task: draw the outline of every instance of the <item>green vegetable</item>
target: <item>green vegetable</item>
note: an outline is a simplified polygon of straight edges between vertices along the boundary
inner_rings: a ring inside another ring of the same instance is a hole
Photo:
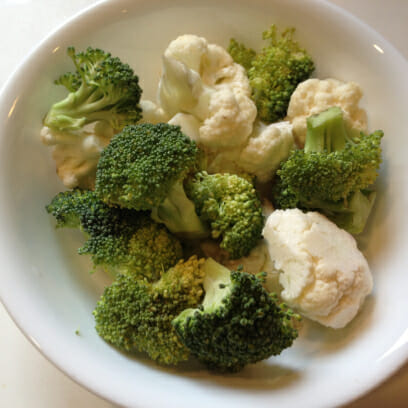
[[[97,332],[105,340],[120,349],[132,353],[139,351],[146,352],[154,360],[162,364],[175,364],[188,358],[190,352],[181,342],[172,326],[172,320],[184,309],[197,306],[201,301],[203,294],[203,260],[198,260],[195,256],[184,262],[180,260],[175,266],[164,273],[159,281],[152,283],[136,280],[131,276],[119,275],[112,285],[106,288],[94,311]]]
[[[260,200],[252,183],[245,178],[232,174],[209,174],[205,172],[199,172],[186,186],[187,194],[195,204],[197,212],[201,218],[208,221],[211,227],[211,234],[214,239],[222,238],[220,247],[226,250],[232,258],[236,259],[249,254],[250,250],[255,247],[261,237],[264,219]]]
[[[88,239],[78,251],[81,254],[90,254],[95,266],[101,266],[114,276],[119,273],[127,274],[152,281],[159,279],[161,271],[167,269],[178,261],[182,256],[182,249],[179,240],[170,234],[165,227],[154,222],[146,212],[138,212],[130,210],[110,207],[98,199],[95,193],[91,191],[78,189],[59,193],[47,207],[47,211],[55,217],[57,222],[57,227],[79,228],[84,232]]]
[[[383,132],[378,130],[368,136],[348,128],[343,118],[342,110],[337,107],[333,107],[317,115],[307,118],[307,132],[304,150],[294,150],[277,172],[278,179],[274,189],[274,201],[276,206],[283,209],[296,207],[306,210],[318,210],[335,222],[338,226],[356,234],[362,232],[372,207],[375,197],[375,192],[367,190],[377,179],[377,171],[381,162],[381,149],[380,145]]]
[[[230,271],[210,258],[204,264],[205,277],[204,282],[205,297],[199,308],[183,310],[173,321],[173,325],[181,340],[194,356],[210,368],[219,371],[237,371],[247,365],[281,353],[286,348],[291,346],[298,333],[293,324],[294,314],[278,303],[275,295],[269,294],[262,286],[262,278],[240,271]]]
[[[141,110],[139,102],[142,91],[138,82],[138,78],[129,66],[110,54],[99,49],[89,47],[85,52],[76,53],[74,47],[69,47],[67,51],[68,55],[72,60],[77,70],[73,73],[66,73],[54,82],[64,86],[70,92],[66,98],[52,105],[44,120],[44,125],[54,130],[68,132],[74,132],[79,130],[88,123],[98,121],[104,121],[108,123],[115,129],[120,129],[127,124],[136,123],[141,117]]]
[[[199,164],[200,156],[197,145],[181,132],[180,127],[162,123],[157,125],[149,124],[142,124],[125,127],[122,132],[114,136],[108,146],[103,150],[97,167],[95,191],[102,200],[109,204],[139,210],[152,210],[152,216],[159,222],[163,222],[172,232],[189,237],[202,237],[208,235],[208,230],[196,214],[194,205],[187,197],[184,191],[183,182],[189,173],[196,171]]]
[[[256,51],[250,48],[247,48],[244,44],[238,43],[235,39],[231,39],[229,44],[228,51],[233,58],[234,61],[244,67],[247,72],[252,68],[252,65],[257,55]]]
[[[309,78],[315,67],[311,57],[294,39],[295,29],[291,28],[284,30],[280,36],[273,24],[270,29],[263,33],[263,39],[269,42],[259,54],[233,39],[232,38],[228,50],[235,62],[243,65],[246,70],[252,89],[252,97],[256,105],[260,119],[266,122],[275,122],[285,117],[290,98],[295,89],[299,83]]]

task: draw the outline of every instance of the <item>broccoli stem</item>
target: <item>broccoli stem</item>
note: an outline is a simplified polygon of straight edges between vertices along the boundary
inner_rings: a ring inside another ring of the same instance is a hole
[[[344,119],[342,110],[338,107],[332,107],[307,119],[307,128],[306,141],[304,150],[295,150],[278,171],[279,178],[275,186],[275,205],[280,208],[292,208],[296,207],[306,210],[316,210],[323,213],[340,227],[353,234],[361,233],[372,209],[375,198],[375,193],[370,188],[377,178],[377,171],[381,162],[381,150],[380,143],[383,136],[383,131],[379,130],[367,135],[359,129],[350,127]]]
[[[69,93],[67,97],[61,101],[54,104],[48,113],[44,120],[44,125],[52,129],[63,130],[77,130],[90,121],[85,115],[88,112],[93,112],[87,102],[94,94],[97,88],[95,87],[90,87],[82,83],[79,89],[75,92]]]
[[[304,146],[305,153],[317,152],[318,153],[330,153],[343,150],[347,143],[353,143],[356,135],[356,131],[347,129],[341,108],[337,107],[331,107],[325,111],[307,118],[307,133],[305,147]],[[340,227],[345,229],[352,234],[358,234],[363,230],[373,206],[375,199],[376,193],[372,191],[364,191],[358,190],[353,193],[347,198],[346,202],[342,201],[334,203],[319,200],[308,203],[312,207],[323,210]],[[362,170],[361,178],[375,178],[376,170],[371,167]]]
[[[81,85],[78,91],[71,93],[63,100],[53,105],[45,119],[44,124],[51,128],[58,129],[77,130],[87,123],[99,120],[110,120],[112,116],[112,112],[108,109],[110,105],[112,105],[117,101],[112,101],[112,98],[105,95],[96,87],[92,87]]]
[[[209,236],[209,229],[205,223],[199,218],[196,212],[194,204],[191,200],[189,200],[185,192],[182,180],[177,180],[173,185],[164,201],[157,207],[153,208],[151,215],[155,222],[164,223],[169,230],[175,234],[186,238],[195,239],[204,238]]]
[[[334,213],[331,218],[338,226],[345,229],[352,234],[358,234],[362,232],[366,224],[375,201],[376,195],[376,191],[356,191],[349,199],[348,208],[339,208],[338,212]]]
[[[345,125],[341,108],[337,107],[332,107],[316,115],[310,116],[307,120],[307,131],[306,142],[304,148],[305,153],[316,152],[326,152],[328,153],[341,150],[345,147],[346,141],[350,139]]]
[[[222,305],[222,301],[227,292],[224,288],[231,285],[231,271],[211,258],[207,258],[203,266],[204,274],[204,279],[203,284],[205,293],[205,297],[202,304],[205,311],[210,311],[214,310]]]

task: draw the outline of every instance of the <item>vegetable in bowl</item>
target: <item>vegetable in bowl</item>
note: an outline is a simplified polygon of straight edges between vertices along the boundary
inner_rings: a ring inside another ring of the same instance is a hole
[[[172,322],[181,340],[201,362],[213,370],[224,372],[235,372],[241,370],[245,365],[266,359],[271,356],[280,354],[285,348],[290,347],[298,335],[294,322],[301,317],[296,315],[282,303],[279,302],[275,294],[269,294],[262,286],[264,276],[248,274],[240,268],[236,271],[229,270],[209,257],[205,262],[203,267],[205,272],[203,284],[205,296],[200,306],[194,309],[184,309]]]
[[[84,125],[97,121],[106,121],[114,129],[122,129],[124,125],[136,122],[141,118],[141,112],[139,102],[142,91],[139,85],[139,80],[130,67],[119,59],[100,49],[88,47],[86,51],[77,53],[74,47],[68,47],[67,54],[72,60],[76,69],[74,73],[70,72],[62,75],[54,83],[64,86],[69,92],[68,96],[61,101],[53,104],[44,119],[44,125],[58,132],[74,132],[82,129]]]
[[[57,172],[66,187],[71,188],[77,187],[90,189],[94,188],[96,168],[101,150],[107,145],[115,132],[122,129],[126,124],[137,122],[141,117],[141,109],[139,103],[142,91],[139,85],[139,79],[130,66],[111,54],[97,48],[88,47],[85,51],[77,53],[74,47],[68,47],[67,54],[72,60],[76,70],[62,75],[56,80],[55,84],[64,86],[68,91],[68,95],[60,101],[53,104],[44,118],[41,136],[43,143],[53,147],[53,155],[57,165]]]
[[[203,280],[203,260],[193,256],[186,261],[182,260],[164,272],[161,270],[157,273],[161,275],[159,280],[151,283],[136,279],[130,275],[119,275],[112,285],[107,287],[97,304],[94,313],[97,331],[102,338],[122,350],[132,353],[139,351],[145,352],[154,360],[161,364],[175,364],[188,359],[189,349],[184,346],[173,329],[172,320],[184,309],[197,306],[202,298],[203,292],[202,284]]]
[[[232,39],[228,49],[234,60],[246,69],[252,90],[252,96],[255,102],[260,119],[266,123],[276,122],[286,116],[290,99],[298,84],[308,79],[313,72],[315,67],[312,57],[298,43],[294,38],[295,28],[285,29],[279,36],[276,25],[272,25],[269,29],[263,33],[263,39],[270,43],[259,53]]]
[[[190,358],[196,358],[210,369],[223,372],[238,371],[245,366],[279,354],[294,343],[298,335],[299,314],[330,327],[343,327],[355,316],[372,287],[368,278],[361,294],[341,289],[342,279],[337,282],[339,295],[329,309],[341,317],[352,303],[353,315],[339,324],[310,311],[300,298],[287,294],[294,290],[288,283],[302,282],[302,270],[310,266],[307,259],[298,260],[296,251],[302,239],[296,228],[278,248],[289,257],[283,263],[267,227],[281,213],[265,204],[272,201],[287,215],[292,209],[301,215],[292,219],[299,224],[316,210],[334,231],[339,230],[328,218],[336,222],[347,242],[356,243],[350,232],[357,233],[363,229],[374,202],[374,193],[366,191],[375,181],[381,158],[381,131],[366,134],[349,127],[343,106],[334,105],[306,117],[309,127],[305,146],[298,142],[288,110],[292,97],[307,81],[314,69],[312,57],[294,40],[293,30],[285,31],[280,39],[273,27],[266,35],[271,44],[258,54],[233,41],[230,50],[232,56],[220,46],[195,35],[183,35],[171,42],[165,51],[157,101],[137,101],[143,109],[141,118],[134,116],[120,129],[110,124],[114,131],[98,154],[93,183],[58,195],[48,207],[60,225],[78,227],[88,235],[88,240],[80,252],[91,254],[94,263],[112,275],[114,281],[104,291],[94,312],[97,331],[104,340],[126,353],[145,352],[159,364],[177,364]],[[346,189],[337,197],[312,197],[316,191],[333,191],[341,184]],[[266,269],[277,278],[271,291],[262,272]],[[215,260],[202,251],[204,241],[213,244]],[[310,273],[304,284],[319,286],[323,280]],[[296,158],[311,156],[313,164],[300,165]],[[363,265],[365,259],[357,247],[350,244]],[[330,256],[323,251],[320,262],[329,264]],[[250,262],[251,256],[263,256],[261,263]],[[331,250],[341,259],[345,251],[336,251],[335,244]],[[343,168],[338,162],[347,160],[351,163]],[[299,264],[294,272],[286,265]],[[365,263],[365,277],[372,277]],[[361,275],[347,274],[350,281]],[[265,80],[272,73],[280,78]],[[79,77],[68,77],[74,85]],[[285,169],[297,170],[285,176]],[[290,308],[284,302],[287,298]]]
[[[154,219],[165,224],[172,232],[189,237],[200,237],[207,236],[209,232],[206,226],[197,215],[193,204],[186,195],[183,184],[188,175],[198,169],[199,165],[200,153],[195,143],[186,137],[177,126],[166,124],[139,124],[126,127],[123,131],[114,137],[109,145],[103,151],[97,167],[95,191],[99,198],[110,205],[118,205],[122,207],[137,210],[150,210]]]
[[[287,160],[281,166],[277,173],[277,181],[274,187],[274,199],[278,208],[297,208],[320,211],[337,224],[348,231],[355,234],[362,233],[375,199],[375,192],[371,188],[377,177],[377,171],[381,162],[381,149],[380,145],[383,135],[383,131],[376,131],[369,135],[348,127],[344,120],[341,108],[335,106],[307,119],[307,133],[304,149],[293,151]]]
[[[146,211],[131,211],[125,208],[110,207],[98,198],[94,191],[75,189],[57,194],[46,208],[48,213],[54,215],[58,228],[77,228],[83,231],[87,239],[84,245],[78,250],[79,254],[90,255],[94,268],[101,267],[107,271],[113,276],[120,274],[131,274],[134,278],[152,281],[159,279],[161,270],[169,268],[182,258],[182,249],[180,241],[168,231],[165,227],[154,222]]]

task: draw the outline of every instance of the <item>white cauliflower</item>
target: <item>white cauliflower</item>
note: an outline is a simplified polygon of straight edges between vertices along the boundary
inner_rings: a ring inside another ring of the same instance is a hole
[[[199,120],[194,116],[190,114],[182,113],[178,113],[172,117],[168,122],[169,124],[176,125],[180,126],[183,133],[187,136],[192,140],[198,142],[200,136],[199,132],[201,124]]]
[[[291,124],[284,122],[267,125],[255,120],[257,113],[255,105],[251,98],[251,89],[245,70],[241,65],[234,63],[228,52],[220,46],[208,43],[206,39],[193,35],[182,35],[170,43],[163,56],[163,73],[159,84],[158,101],[164,113],[173,116],[168,123],[181,126],[183,132],[198,144],[207,153],[207,172],[212,173],[221,172],[240,173],[245,172],[253,174],[262,182],[270,180],[273,176],[281,161],[287,158],[294,143]],[[146,108],[147,112],[156,112],[158,108],[151,105]],[[151,117],[156,124],[156,115]]]
[[[276,210],[268,218],[263,233],[268,245],[269,252],[275,268],[280,271],[279,281],[283,288],[281,295],[282,299],[291,307],[295,309],[301,314],[326,326],[334,328],[341,328],[345,326],[354,318],[367,295],[371,292],[373,283],[368,263],[362,253],[358,250],[355,239],[347,232],[339,228],[325,217],[317,212],[304,213],[296,208],[289,210]]]
[[[164,111],[161,107],[157,105],[153,102],[149,100],[140,100],[140,106],[142,110],[142,119],[138,123],[150,123],[155,124],[167,122],[170,118]]]
[[[317,79],[308,79],[298,85],[291,97],[286,118],[293,124],[293,130],[296,142],[301,148],[304,145],[306,136],[306,118],[311,115],[316,114],[325,110],[332,106],[338,106],[343,110],[345,119],[350,127],[363,131],[367,131],[367,116],[365,110],[358,106],[363,94],[359,85],[354,82],[344,82],[334,79],[327,79],[323,80]]]
[[[79,187],[86,189],[93,189],[95,183],[96,169],[100,154],[104,147],[108,145],[114,133],[112,128],[100,122],[94,122],[84,126],[82,130],[76,134],[70,133],[54,132],[49,128],[44,126],[41,131],[41,139],[43,143],[52,147],[52,154],[56,164],[56,170],[59,177],[65,186],[69,188]]]
[[[266,125],[261,122],[257,122],[253,132],[247,143],[241,151],[237,162],[242,169],[246,172],[256,175],[259,181],[264,182],[272,179],[281,162],[287,159],[291,150],[294,148],[294,140],[292,130],[292,125],[288,122],[280,122]]]
[[[245,144],[237,147],[226,150],[213,151],[207,153],[207,171],[210,173],[249,173],[255,175],[260,182],[266,182],[272,179],[281,162],[288,158],[290,151],[295,147],[292,129],[292,125],[288,122],[279,122],[268,125],[256,120],[253,131]],[[169,122],[170,124],[179,125],[184,133],[191,139],[197,142],[200,142],[200,123],[194,115],[183,113],[177,113]]]
[[[257,112],[254,104],[250,97],[251,90],[244,68],[238,64],[234,63],[227,51],[218,45],[208,43],[206,39],[193,35],[182,35],[170,43],[163,56],[163,72],[159,85],[158,99],[163,110],[171,116],[181,112],[194,116],[200,124],[198,131],[198,144],[207,149],[212,150],[235,148],[245,143],[250,135]]]

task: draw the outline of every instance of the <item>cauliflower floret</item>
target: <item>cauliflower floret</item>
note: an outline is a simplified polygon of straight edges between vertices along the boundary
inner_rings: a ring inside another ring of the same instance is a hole
[[[266,125],[258,121],[253,133],[249,139],[247,144],[241,151],[238,161],[240,167],[245,171],[256,176],[260,182],[264,182],[270,180],[278,168],[281,162],[287,159],[291,150],[294,148],[294,140],[292,130],[292,125],[288,122],[280,122]]]
[[[207,171],[210,173],[226,172],[235,173],[249,173],[255,175],[260,182],[266,182],[272,179],[281,162],[287,159],[291,150],[295,147],[292,126],[289,122],[279,122],[268,125],[256,120],[253,131],[246,144],[237,148],[233,149],[219,151],[208,155]],[[191,137],[189,133],[190,129],[186,128],[187,134]]]
[[[69,188],[79,187],[86,189],[93,189],[95,183],[96,169],[100,154],[104,147],[108,145],[114,133],[112,128],[100,122],[94,122],[84,126],[82,130],[78,134],[54,132],[49,128],[44,126],[41,131],[41,139],[44,144],[52,146],[52,154],[56,164],[56,170],[59,177],[65,186]]]
[[[226,149],[226,148],[239,146],[245,143],[252,131],[253,124],[256,114],[255,106],[245,93],[235,91],[232,87],[225,85],[219,85],[212,94],[209,102],[207,115],[199,131],[200,138],[198,142],[203,146],[211,150]]]
[[[142,110],[142,119],[138,123],[150,123],[155,124],[167,122],[169,119],[169,117],[160,106],[157,105],[153,102],[149,100],[140,100],[140,106]]]
[[[164,57],[172,59],[180,62],[193,71],[200,73],[203,57],[208,51],[208,43],[205,38],[190,34],[186,34],[180,36],[171,42],[170,43],[164,53]]]
[[[304,145],[306,136],[306,118],[311,115],[319,113],[332,106],[338,106],[343,110],[345,119],[350,127],[363,131],[367,131],[367,116],[365,110],[358,106],[359,102],[363,95],[362,91],[359,85],[354,82],[344,82],[334,79],[328,79],[324,80],[316,79],[308,79],[298,85],[291,97],[286,118],[293,124],[293,130],[296,142],[301,148]]]
[[[276,210],[268,218],[263,233],[268,245],[269,252],[275,268],[280,271],[279,281],[283,288],[281,295],[282,299],[291,307],[297,310],[301,314],[326,326],[334,328],[341,328],[345,326],[354,318],[367,295],[371,292],[373,283],[368,263],[362,253],[358,250],[355,239],[347,232],[339,228],[325,217],[317,212],[304,213],[296,208],[289,210]]]
[[[206,151],[206,171],[211,174],[218,173],[225,173],[238,174],[244,171],[235,163],[237,162],[241,151],[241,147],[235,148],[231,147],[230,149],[217,151]],[[183,133],[193,140],[198,143],[200,139],[200,128],[202,124],[194,115],[180,112],[173,116],[168,123],[174,125],[180,126]]]
[[[234,63],[231,57],[225,49],[215,44],[209,44],[205,38],[192,35],[182,35],[170,43],[163,56],[163,72],[159,85],[158,100],[165,113],[173,117],[168,123],[181,126],[183,132],[198,144],[207,154],[207,172],[251,173],[264,183],[272,178],[281,161],[287,158],[294,144],[291,125],[287,122],[278,123],[267,125],[255,120],[257,112],[251,97],[251,88],[245,70],[241,65]]]
[[[186,135],[192,140],[197,142],[199,139],[199,131],[201,124],[198,119],[194,116],[190,114],[182,113],[178,113],[172,117],[172,118],[167,122],[172,125],[176,125],[180,126],[182,132]]]
[[[285,160],[295,145],[292,130],[292,125],[288,122],[280,122],[268,125],[256,120],[253,132],[245,145],[215,152],[208,152],[207,157],[207,171],[210,173],[248,173],[255,175],[260,182],[266,182],[272,179],[281,162]],[[184,133],[191,139],[197,142],[200,140],[199,131],[200,127],[200,123],[194,115],[183,113],[177,113],[168,123],[175,125],[179,125]]]
[[[170,43],[163,56],[163,72],[159,85],[158,99],[162,108],[171,116],[181,112],[193,115],[200,123],[197,142],[201,147],[211,150],[226,149],[243,145],[247,140],[251,133],[256,114],[256,108],[250,97],[251,91],[244,68],[238,64],[234,63],[227,51],[218,45],[208,44],[206,39],[193,35],[183,35]]]

